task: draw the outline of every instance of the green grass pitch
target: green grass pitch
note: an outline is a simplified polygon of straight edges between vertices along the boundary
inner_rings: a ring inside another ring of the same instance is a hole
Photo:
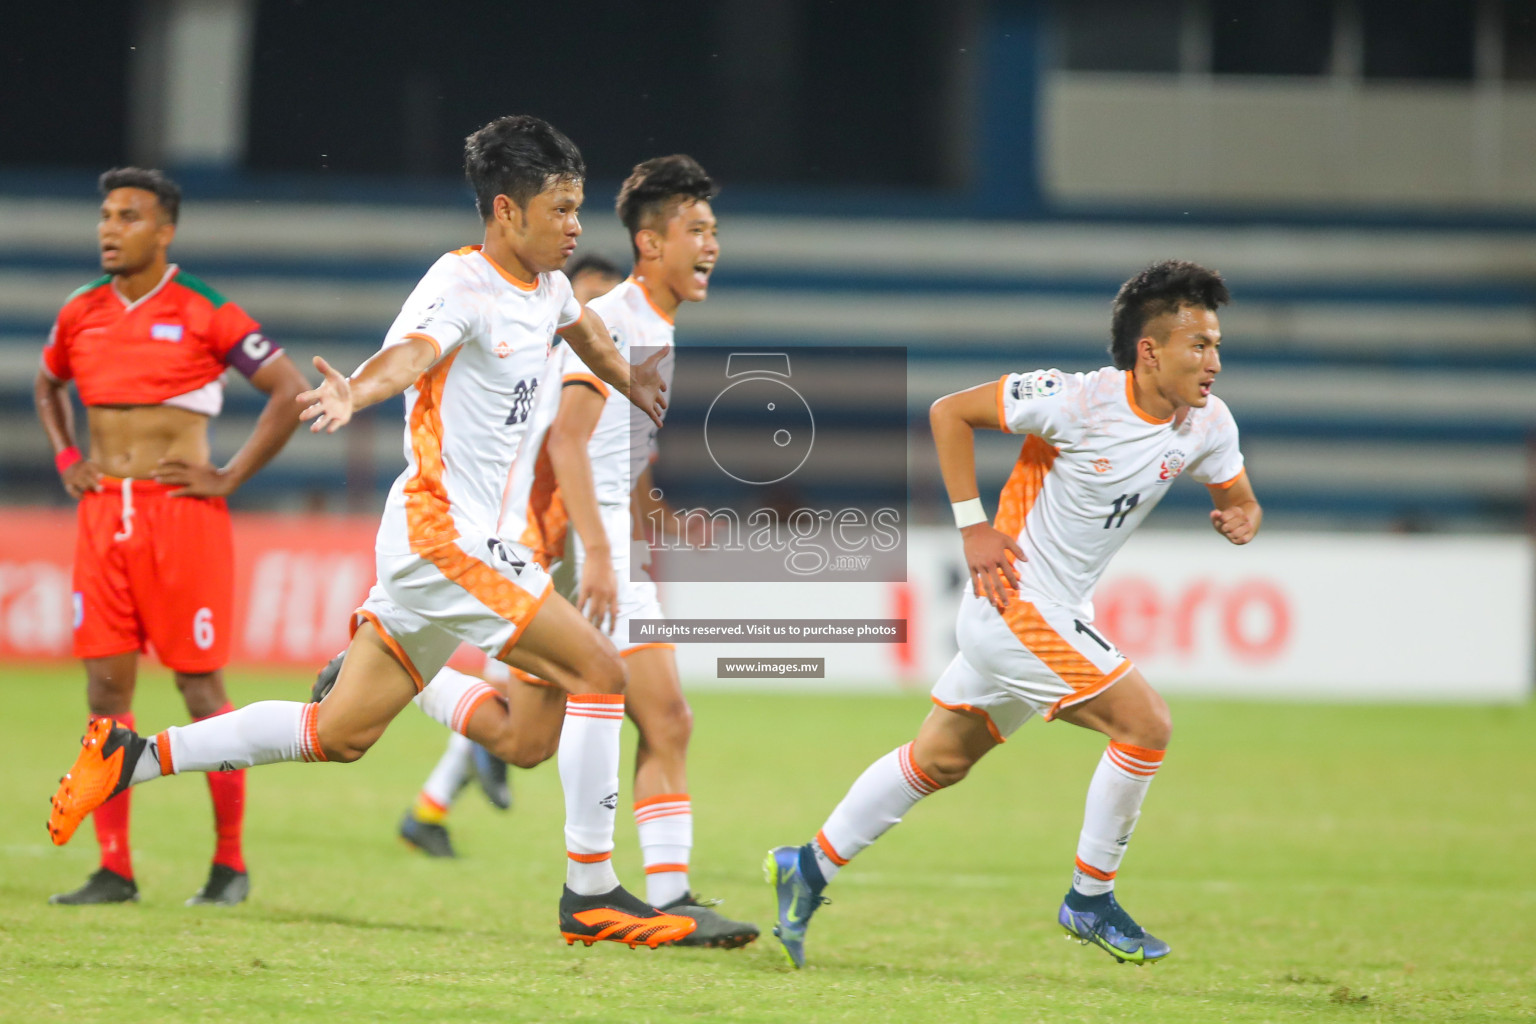
[[[443,743],[443,731],[410,708],[359,765],[276,765],[251,772],[246,835],[253,899],[235,910],[181,906],[202,881],[213,842],[206,785],[190,775],[135,790],[134,847],[142,904],[101,908],[48,907],[47,895],[76,886],[96,865],[91,826],[61,851],[44,834],[47,797],[72,758],[83,720],[83,678],[73,669],[5,670],[0,683],[6,716],[0,757],[0,1019],[7,1021],[1138,1021],[1516,1021],[1536,1018],[1536,708],[1362,708],[1174,700],[1175,740],[1121,874],[1122,902],[1175,950],[1165,963],[1138,969],[1064,940],[1053,919],[1069,876],[1084,790],[1103,742],[1071,726],[1030,724],[955,790],[936,795],[842,874],[810,931],[807,969],[790,971],[769,931],[772,909],[758,866],[768,846],[807,839],[865,764],[909,737],[927,706],[923,697],[696,694],[692,786],[696,813],[695,888],[764,927],[764,939],[743,951],[566,947],[554,924],[563,868],[559,785],[553,765],[514,776],[517,806],[503,816],[469,790],[451,822],[462,859],[439,863],[406,850],[393,830]],[[137,713],[146,731],[182,720],[170,680],[156,670],[141,679]],[[303,699],[309,680],[237,676],[234,700]],[[620,813],[619,875],[643,892],[632,823]]]

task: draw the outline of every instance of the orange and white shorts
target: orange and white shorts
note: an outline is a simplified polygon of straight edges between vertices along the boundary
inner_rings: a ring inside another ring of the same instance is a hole
[[[1133,664],[1088,621],[1060,605],[1034,604],[1015,596],[1005,613],[999,613],[988,601],[967,592],[956,617],[956,635],[959,651],[931,690],[932,700],[941,706],[983,714],[994,737],[1002,742],[1037,712],[1049,721],[1063,708],[1086,701],[1129,673]]]
[[[354,629],[365,620],[370,621],[420,689],[445,665],[461,643],[467,643],[494,659],[504,659],[554,588],[549,577],[525,546],[491,536],[461,536],[415,555],[377,554],[378,580],[354,616]]]

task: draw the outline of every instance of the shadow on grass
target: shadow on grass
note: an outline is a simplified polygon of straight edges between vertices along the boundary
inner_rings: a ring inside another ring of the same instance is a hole
[[[280,924],[330,925],[358,929],[463,936],[492,936],[500,933],[466,929],[461,925],[450,925],[416,921],[403,922],[351,917],[334,912],[312,911],[286,911],[274,910],[251,916],[258,919]]]

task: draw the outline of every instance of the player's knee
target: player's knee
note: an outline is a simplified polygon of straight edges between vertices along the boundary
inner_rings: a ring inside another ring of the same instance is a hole
[[[320,747],[328,761],[343,763],[352,763],[361,759],[378,738],[378,732],[370,733],[343,732],[337,731],[327,732],[322,723],[317,730]]]
[[[1158,699],[1155,705],[1141,715],[1131,731],[1127,741],[1135,745],[1155,750],[1166,750],[1171,740],[1172,730],[1171,714],[1165,703]]]
[[[973,760],[963,752],[950,751],[934,753],[918,764],[919,769],[940,787],[947,787],[957,783],[966,777],[974,764]]]
[[[552,738],[542,737],[515,736],[501,745],[500,749],[493,752],[509,765],[523,769],[531,769],[551,759],[558,752],[558,735]]]
[[[590,649],[577,670],[586,693],[620,694],[625,690],[626,671],[622,660],[609,644],[603,647]]]
[[[1148,743],[1144,744],[1153,749],[1166,750],[1170,742],[1173,728],[1171,713],[1165,701],[1159,696],[1147,717]]]

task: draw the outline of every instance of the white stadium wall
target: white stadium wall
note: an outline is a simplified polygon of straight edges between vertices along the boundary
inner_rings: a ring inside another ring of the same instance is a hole
[[[1057,72],[1048,77],[1043,105],[1045,178],[1050,195],[1066,202],[1310,203],[1331,205],[1531,208],[1536,205],[1536,84],[1506,82],[1496,89],[1475,89],[1464,83],[1349,82],[1327,77],[1183,76],[1096,72]],[[1169,125],[1179,125],[1178,144],[1169,144]]]
[[[1531,693],[1533,676],[1533,546],[1527,538],[1295,534],[1269,533],[1244,549],[1199,532],[1145,532],[1133,538],[1112,565],[1097,593],[1096,622],[1164,693],[1297,700],[1494,702],[1523,700]],[[909,540],[908,584],[672,584],[662,594],[669,619],[821,618],[866,619],[909,618],[909,644],[678,644],[680,671],[691,686],[730,688],[789,688],[924,689],[955,653],[952,628],[962,564],[953,530],[916,528]],[[825,657],[825,680],[717,679],[719,657]]]

